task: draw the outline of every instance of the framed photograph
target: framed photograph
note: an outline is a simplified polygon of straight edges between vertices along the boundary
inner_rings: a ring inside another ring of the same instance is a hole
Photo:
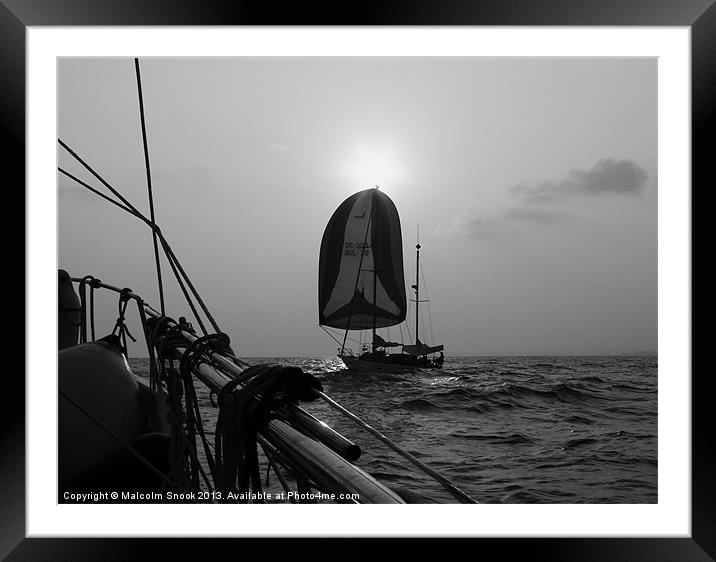
[[[329,10],[273,13],[248,5],[158,3],[148,12],[141,3],[12,3],[0,5],[5,93],[3,120],[11,142],[8,162],[26,188],[25,379],[8,377],[14,410],[3,435],[3,555],[10,560],[53,558],[152,558],[151,552],[196,556],[235,537],[286,555],[315,538],[310,550],[361,558],[391,539],[403,548],[444,553],[445,540],[470,539],[469,548],[547,560],[713,560],[716,553],[710,377],[693,366],[692,297],[693,184],[705,182],[713,120],[716,8],[710,0],[682,3],[625,1],[615,11],[595,2],[413,4],[362,6],[351,20]],[[244,419],[238,434],[226,419]]]

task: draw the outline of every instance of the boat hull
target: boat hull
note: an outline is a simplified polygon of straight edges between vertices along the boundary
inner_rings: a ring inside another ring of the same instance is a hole
[[[405,364],[397,362],[379,361],[374,361],[368,360],[354,356],[346,355],[338,355],[349,370],[363,372],[409,372],[418,370],[435,369],[441,368],[441,365],[431,364]]]

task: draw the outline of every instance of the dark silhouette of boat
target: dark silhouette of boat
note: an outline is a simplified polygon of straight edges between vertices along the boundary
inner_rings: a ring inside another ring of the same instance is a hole
[[[402,236],[399,216],[393,201],[377,187],[355,193],[340,204],[327,224],[321,243],[319,265],[319,326],[345,330],[341,344],[338,355],[350,370],[383,371],[397,371],[441,367],[444,360],[443,345],[427,345],[419,340],[419,306],[421,302],[419,290],[420,244],[416,243],[416,278],[412,288],[415,293],[415,323],[414,344],[387,340],[377,333],[377,329],[401,326],[406,321],[407,305],[402,254]],[[370,343],[359,343],[359,351],[355,352],[346,346],[349,333],[370,330]]]

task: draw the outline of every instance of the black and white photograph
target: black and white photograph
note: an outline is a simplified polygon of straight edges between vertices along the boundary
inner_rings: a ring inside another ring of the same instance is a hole
[[[680,7],[516,6],[411,7],[317,25],[288,11],[268,17],[204,5],[168,11],[161,0],[149,11],[121,5],[106,13],[99,2],[65,11],[17,4],[1,13],[7,48],[0,58],[10,82],[3,108],[14,171],[24,162],[26,220],[26,344],[24,389],[10,376],[5,393],[25,397],[24,408],[9,409],[3,459],[4,533],[0,553],[10,560],[199,558],[252,544],[278,556],[308,548],[318,558],[365,559],[389,545],[434,556],[452,552],[455,538],[487,557],[529,556],[537,560],[708,560],[712,549],[713,490],[707,370],[692,368],[692,183],[703,183],[710,110],[709,73],[716,11],[701,0]]]
[[[656,504],[659,498],[658,413],[657,58],[643,57],[65,57],[57,59],[58,413],[58,503],[159,503]]]

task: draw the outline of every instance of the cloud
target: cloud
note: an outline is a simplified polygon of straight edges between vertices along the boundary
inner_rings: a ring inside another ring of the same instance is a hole
[[[526,202],[533,203],[548,203],[553,202],[556,198],[556,194],[558,190],[558,186],[557,182],[547,181],[537,185],[532,185],[525,183],[521,183],[511,188],[510,191],[513,194],[522,196]]]
[[[493,238],[512,224],[516,224],[520,222],[534,224],[538,226],[550,226],[567,218],[567,213],[548,209],[521,207],[517,206],[490,213],[466,212],[453,218],[448,223],[430,228],[431,235],[447,238],[458,236],[466,236],[476,240]]]
[[[564,184],[563,188],[591,193],[617,193],[622,194],[637,193],[642,190],[648,177],[646,171],[635,163],[627,160],[601,159],[590,171],[576,170],[571,171],[568,180]]]
[[[567,216],[564,212],[545,209],[541,209],[518,207],[508,209],[504,212],[503,217],[508,220],[512,220],[525,221],[543,225],[550,225],[562,220]]]
[[[492,236],[495,231],[496,217],[492,216],[479,215],[476,213],[468,213],[457,214],[444,223],[427,226],[427,231],[431,237],[435,237],[448,239],[460,236],[467,236],[474,239],[486,238]]]
[[[640,193],[645,186],[648,176],[645,170],[634,162],[627,160],[617,160],[610,158],[602,158],[589,170],[581,170],[577,169],[570,171],[566,177],[558,181],[545,181],[535,185],[525,183],[521,183],[511,188],[512,193],[523,197],[526,203],[550,203],[562,195],[601,194],[606,193],[624,195],[632,195]]]
[[[480,216],[464,217],[461,226],[462,231],[470,237],[476,239],[487,238],[494,234],[496,222],[494,218],[489,218]]]
[[[513,186],[509,191],[513,198],[500,210],[474,212],[464,211],[446,224],[435,228],[435,234],[447,237],[459,235],[477,239],[491,238],[504,230],[516,227],[519,223],[530,224],[545,228],[569,222],[575,216],[563,209],[570,209],[566,203],[568,197],[604,194],[636,195],[644,189],[648,177],[645,170],[632,161],[605,158],[600,160],[589,170],[573,169],[562,180],[549,180],[534,184],[524,182]]]

